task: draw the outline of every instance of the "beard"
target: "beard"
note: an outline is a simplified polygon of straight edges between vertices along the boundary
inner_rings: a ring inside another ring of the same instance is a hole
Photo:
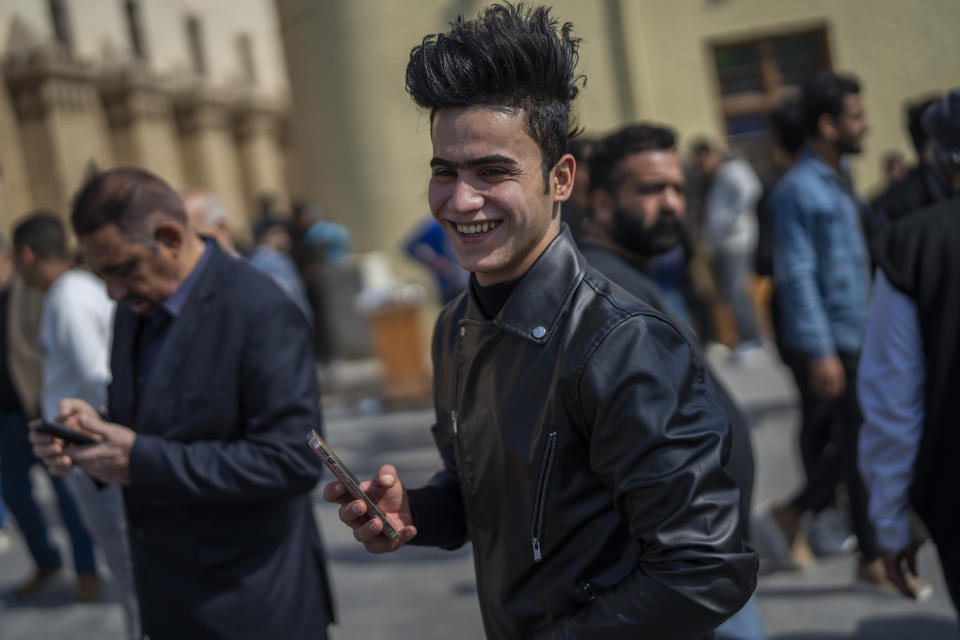
[[[650,257],[662,254],[672,249],[679,244],[682,223],[675,213],[671,211],[660,211],[652,227],[646,227],[643,221],[631,215],[622,208],[618,206],[614,212],[613,221],[612,238],[616,243],[632,253],[645,257]]]
[[[837,141],[837,149],[843,154],[853,154],[853,155],[861,153],[862,149],[861,140],[857,137],[850,135],[839,137]]]

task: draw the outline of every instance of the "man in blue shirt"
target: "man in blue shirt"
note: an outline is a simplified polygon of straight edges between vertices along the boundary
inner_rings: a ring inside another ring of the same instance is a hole
[[[931,136],[932,168],[955,196],[900,218],[883,231],[875,247],[878,265],[858,382],[858,392],[865,418],[859,445],[859,466],[870,493],[870,516],[876,526],[888,576],[908,598],[922,599],[924,592],[915,585],[917,541],[910,522],[911,509],[922,519],[938,549],[945,581],[955,607],[960,611],[960,499],[956,491],[956,453],[960,439],[956,417],[960,403],[956,390],[960,381],[960,343],[956,340],[960,308],[960,263],[956,249],[960,240],[960,89],[955,89],[926,109],[922,121]]]
[[[861,558],[857,574],[858,584],[893,591],[878,556],[874,531],[868,519],[866,494],[856,466],[857,432],[862,420],[855,392],[856,370],[866,325],[869,288],[869,258],[861,226],[862,201],[853,189],[845,169],[845,155],[859,153],[862,139],[869,127],[856,79],[823,71],[803,86],[802,100],[806,144],[793,168],[779,181],[771,200],[776,247],[774,273],[778,288],[784,357],[795,377],[801,397],[802,411],[800,446],[807,482],[790,502],[772,507],[772,519],[786,540],[785,554],[797,566],[808,566],[813,560],[800,524],[803,514],[820,512],[834,502],[837,486],[843,482],[847,487],[851,523],[858,540]]]

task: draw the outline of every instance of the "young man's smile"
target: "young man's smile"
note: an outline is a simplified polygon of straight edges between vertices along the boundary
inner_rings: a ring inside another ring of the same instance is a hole
[[[523,113],[479,106],[463,109],[455,108],[441,109],[434,114],[432,127],[434,154],[431,164],[429,200],[432,213],[445,230],[463,267],[477,275],[478,282],[484,286],[518,277],[524,273],[559,232],[561,219],[555,213],[555,203],[568,198],[573,174],[573,159],[566,155],[551,172],[547,183],[554,187],[546,192],[540,149],[527,130],[526,117]]]

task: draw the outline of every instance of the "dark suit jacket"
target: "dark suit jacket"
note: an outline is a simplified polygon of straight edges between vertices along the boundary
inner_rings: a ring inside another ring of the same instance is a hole
[[[267,276],[213,246],[213,253],[195,283],[179,316],[170,325],[140,399],[135,397],[135,344],[139,318],[121,303],[115,321],[109,406],[111,420],[133,428],[138,435],[130,456],[130,485],[124,492],[144,632],[153,640],[172,638],[322,638],[333,615],[322,547],[312,511],[310,494],[322,467],[306,443],[307,431],[320,426],[318,390],[308,328],[300,310]]]

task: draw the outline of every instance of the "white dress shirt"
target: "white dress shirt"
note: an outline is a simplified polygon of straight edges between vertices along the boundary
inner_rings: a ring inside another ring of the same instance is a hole
[[[43,417],[53,420],[59,414],[58,405],[61,398],[80,398],[98,410],[106,404],[108,384],[110,380],[110,352],[115,304],[108,297],[104,283],[91,273],[81,269],[72,269],[61,275],[46,293],[40,323],[40,344],[44,355],[41,405]]]

